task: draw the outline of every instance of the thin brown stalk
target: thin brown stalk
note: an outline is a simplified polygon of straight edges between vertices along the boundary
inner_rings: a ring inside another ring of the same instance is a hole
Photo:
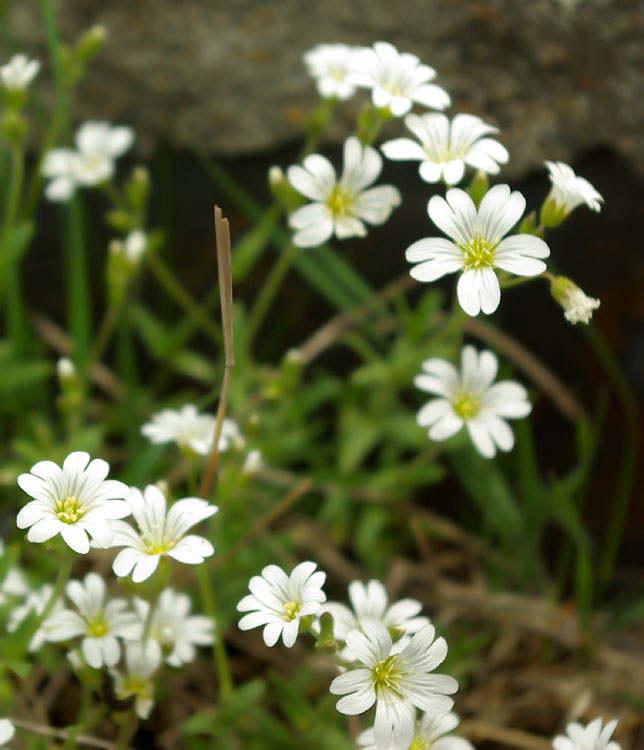
[[[219,451],[218,447],[226,411],[234,361],[233,323],[232,312],[232,262],[230,232],[228,219],[224,218],[220,207],[214,206],[214,213],[221,309],[223,338],[224,342],[225,366],[221,394],[217,411],[213,440],[199,488],[199,496],[205,499],[210,497],[219,462]]]
[[[227,550],[225,554],[219,556],[215,559],[213,567],[217,568],[225,564],[232,559],[238,550],[242,548],[249,542],[264,531],[281,516],[289,510],[299,498],[303,496],[312,486],[312,481],[309,479],[305,479],[280,499],[270,511],[255,523],[253,527],[241,538]]]
[[[11,717],[11,722],[17,727],[36,734],[64,740],[73,733],[73,730],[61,729],[22,720]],[[116,750],[116,743],[101,739],[90,735],[79,734],[74,736],[74,740],[76,744],[99,748],[106,750]]]

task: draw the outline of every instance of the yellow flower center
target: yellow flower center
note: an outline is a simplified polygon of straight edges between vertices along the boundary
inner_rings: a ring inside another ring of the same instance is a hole
[[[127,675],[123,680],[116,692],[120,699],[125,699],[132,695],[139,697],[148,697],[151,692],[151,686],[148,679],[132,675]]]
[[[478,269],[493,266],[494,247],[477,232],[469,241],[466,245],[461,245],[461,248],[464,252],[464,271],[471,268]]]
[[[474,394],[467,392],[461,392],[453,399],[452,406],[457,415],[463,419],[468,420],[476,414],[479,408],[479,399]]]
[[[336,184],[325,202],[330,211],[335,216],[341,216],[349,214],[354,201],[354,196],[341,185],[340,184]]]
[[[302,607],[302,604],[297,602],[291,601],[292,602],[287,602],[284,606],[285,613],[284,618],[287,621],[291,621],[295,619],[298,615]]]
[[[100,638],[107,634],[108,630],[108,625],[100,614],[95,621],[88,623],[88,634],[92,637]]]
[[[400,675],[396,667],[397,655],[392,655],[377,664],[372,670],[372,679],[376,693],[385,690],[400,695],[398,686],[398,682]]]
[[[420,735],[416,735],[409,746],[408,750],[431,750],[432,743]]]
[[[56,501],[54,509],[54,513],[61,522],[68,524],[74,524],[86,514],[87,507],[81,504],[75,496],[71,495]]]

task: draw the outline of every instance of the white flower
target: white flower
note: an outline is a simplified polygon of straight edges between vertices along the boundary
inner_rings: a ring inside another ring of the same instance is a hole
[[[531,411],[526,389],[516,381],[506,380],[492,384],[498,369],[498,360],[492,352],[484,351],[479,354],[474,347],[468,345],[462,348],[460,373],[449,361],[438,358],[426,359],[422,366],[424,373],[414,377],[415,387],[441,397],[431,400],[417,413],[417,422],[422,427],[429,428],[428,435],[431,440],[444,441],[456,434],[465,425],[472,441],[480,454],[489,459],[495,455],[497,446],[502,451],[510,451],[514,444],[514,436],[505,419],[526,417]]]
[[[347,76],[351,71],[356,51],[362,48],[337,43],[335,44],[320,44],[305,53],[304,60],[312,77],[316,79],[316,83],[319,94],[324,98],[330,98],[334,97],[340,100],[347,100],[355,93],[355,86],[346,80]]]
[[[138,716],[143,719],[147,719],[153,706],[155,680],[153,676],[161,664],[161,653],[158,643],[153,640],[149,640],[144,643],[140,642],[128,643],[125,647],[126,673],[122,675],[117,670],[109,670],[114,682],[114,688],[118,699],[126,699],[133,695],[135,696],[135,709]]]
[[[437,85],[428,83],[436,76],[436,71],[429,66],[421,64],[418,57],[409,53],[401,53],[391,44],[383,41],[374,43],[373,48],[365,48],[356,52],[352,65],[354,71],[347,76],[348,82],[372,90],[372,102],[378,108],[388,108],[393,116],[401,117],[408,113],[414,102],[430,108],[442,110],[449,106],[451,101],[446,91]]]
[[[519,234],[502,238],[519,220],[525,208],[525,199],[519,191],[511,192],[508,185],[496,185],[484,195],[478,210],[470,196],[463,190],[453,188],[447,191],[446,200],[439,196],[433,196],[428,203],[428,213],[433,222],[452,239],[426,238],[413,243],[406,251],[406,260],[417,265],[410,270],[411,276],[419,281],[430,282],[450,273],[462,271],[457,287],[458,300],[464,311],[472,317],[482,311],[488,315],[497,309],[500,299],[500,284],[494,269],[498,268],[520,276],[535,276],[544,272],[547,266],[541,259],[549,256],[550,250],[543,240],[531,234]]]
[[[16,568],[10,568],[7,572],[5,578],[0,584],[0,605],[5,603],[8,597],[13,597],[26,596],[29,590],[28,584],[24,576],[20,570]]]
[[[106,585],[102,577],[90,571],[85,577],[84,582],[73,580],[66,585],[67,595],[80,612],[64,609],[48,617],[42,625],[46,640],[56,642],[82,636],[81,649],[82,655],[89,666],[96,669],[106,666],[115,666],[120,658],[121,650],[117,638],[132,640],[140,639],[142,632],[142,625],[136,613],[125,611],[129,605],[125,599],[114,599],[105,604]]]
[[[127,235],[123,244],[123,250],[125,258],[134,266],[138,265],[147,247],[148,242],[147,237],[144,231],[139,229],[131,232]]]
[[[354,630],[347,634],[347,645],[365,667],[350,670],[335,678],[330,687],[330,693],[343,696],[335,707],[343,714],[361,714],[376,703],[374,737],[377,750],[388,750],[391,744],[400,749],[408,748],[414,735],[415,715],[414,707],[433,713],[449,712],[454,702],[444,694],[453,694],[459,688],[456,680],[446,675],[432,675],[428,674],[444,660],[448,646],[443,638],[434,639],[435,631],[433,625],[425,625],[400,653],[392,653],[392,639],[386,627],[379,621],[365,617],[360,623],[362,632]]]
[[[29,60],[27,56],[23,54],[17,54],[12,57],[8,63],[0,67],[0,78],[6,89],[13,90],[23,90],[29,85],[39,72],[41,64],[38,60]]]
[[[182,450],[204,456],[209,454],[214,435],[216,419],[213,415],[199,413],[194,405],[186,404],[180,410],[166,409],[154,415],[151,421],[142,426],[141,432],[154,444],[176,442]],[[239,447],[243,447],[244,443],[236,423],[229,419],[224,419],[218,447],[219,451],[226,451],[232,443]]]
[[[82,125],[78,130],[75,137],[76,150],[64,148],[54,149],[46,153],[42,167],[42,174],[51,180],[45,190],[46,197],[53,201],[65,201],[69,199],[77,186],[95,186],[108,181],[114,173],[114,160],[130,148],[134,140],[134,133],[130,128],[122,126],[112,127],[106,122],[90,122]]]
[[[573,169],[568,165],[562,162],[544,161],[548,170],[552,185],[551,191],[548,197],[564,215],[568,215],[573,209],[580,205],[585,204],[592,210],[596,212],[600,211],[603,198],[597,190],[585,179],[576,175]]]
[[[333,635],[336,640],[345,641],[347,634],[352,630],[360,628],[360,620],[365,617],[377,620],[389,629],[399,630],[402,635],[415,633],[430,622],[427,617],[417,617],[422,608],[421,602],[410,598],[400,600],[388,607],[388,596],[384,586],[379,580],[369,580],[366,585],[359,581],[352,581],[348,587],[349,597],[353,609],[339,602],[329,602],[323,605],[319,613],[328,612],[333,616]],[[356,659],[349,649],[344,649],[341,656],[348,661]]]
[[[88,186],[95,186],[110,179],[114,172],[114,160],[128,150],[134,142],[134,132],[128,127],[120,126],[112,127],[106,122],[95,122],[91,121],[82,125],[78,130],[75,137],[75,142],[79,160],[77,164],[75,177],[79,185]]]
[[[620,750],[620,744],[615,741],[609,741],[618,722],[617,720],[610,721],[602,728],[603,719],[597,718],[585,726],[576,722],[569,723],[566,728],[566,736],[560,735],[553,739],[553,750]]]
[[[345,141],[343,149],[344,166],[341,178],[337,181],[335,169],[326,158],[318,154],[308,155],[303,162],[303,166],[293,165],[288,168],[288,178],[293,188],[314,202],[295,210],[289,218],[289,225],[296,230],[292,243],[300,247],[311,247],[320,245],[334,234],[340,239],[366,235],[365,222],[376,225],[384,223],[401,200],[399,191],[394,186],[382,185],[366,190],[378,177],[382,169],[382,158],[375,149],[361,144],[357,137],[353,136]]]
[[[298,635],[300,620],[304,617],[316,614],[327,597],[322,590],[327,574],[320,571],[314,572],[317,566],[312,562],[302,562],[295,567],[289,576],[275,564],[264,567],[261,576],[253,576],[249,583],[250,594],[243,598],[237,605],[238,611],[249,612],[239,621],[239,628],[243,630],[264,626],[263,637],[265,644],[270,647],[274,646],[281,636],[285,647],[292,647]]]
[[[439,714],[431,714],[425,713],[416,721],[415,730],[409,750],[475,750],[470,742],[460,737],[452,735],[445,736],[459,724],[459,717],[453,712]],[[370,728],[361,733],[357,739],[358,744],[365,750],[377,750],[374,735],[374,729]],[[395,746],[391,745],[389,750],[395,750]]]
[[[15,733],[15,730],[12,723],[8,719],[4,718],[0,720],[0,746],[4,746],[9,740],[11,740]]]
[[[53,593],[53,586],[45,583],[42,587],[28,594],[27,598],[23,604],[12,609],[7,626],[7,632],[15,632],[28,615],[34,612],[38,617],[42,614],[49,602]],[[38,651],[45,641],[47,636],[41,625],[31,638],[27,648],[31,652]],[[63,609],[62,601],[59,598],[52,607],[51,615]]]
[[[109,470],[109,464],[100,458],[91,461],[88,453],[79,451],[68,454],[61,468],[51,461],[41,461],[32,466],[29,474],[21,474],[17,480],[20,487],[29,495],[36,498],[21,509],[16,519],[17,526],[22,529],[30,527],[26,538],[31,542],[43,543],[59,533],[70,548],[83,555],[89,551],[88,534],[101,546],[108,546],[113,538],[108,520],[126,517],[130,512],[129,504],[116,498],[123,498],[129,494],[129,488],[120,481],[105,479]]]
[[[138,527],[138,533],[124,521],[112,521],[113,539],[111,547],[126,547],[118,553],[113,562],[113,571],[118,577],[128,576],[132,571],[132,580],[136,583],[144,581],[154,573],[162,556],[169,556],[178,561],[187,564],[199,564],[214,553],[213,545],[205,538],[195,535],[183,536],[190,528],[215,514],[219,508],[199,498],[190,497],[177,500],[168,511],[166,497],[157,486],[149,485],[142,492],[136,488],[131,488],[131,492],[126,499]]]
[[[499,164],[508,162],[509,156],[507,150],[497,141],[486,136],[499,130],[485,123],[478,117],[468,114],[458,114],[451,121],[443,114],[429,113],[420,116],[410,113],[405,119],[405,125],[416,137],[420,143],[408,138],[397,138],[382,144],[381,149],[387,158],[395,160],[417,160],[421,162],[419,172],[422,179],[429,183],[435,183],[442,179],[449,185],[458,184],[464,177],[466,164],[490,174],[499,173]]]
[[[55,202],[64,202],[70,199],[76,187],[76,176],[78,157],[75,151],[65,148],[59,148],[46,152],[41,168],[42,175],[50,180],[45,189],[45,195],[48,200]]]
[[[189,616],[191,605],[190,597],[184,593],[178,593],[168,587],[161,592],[153,613],[148,636],[158,642],[167,655],[165,660],[170,666],[178,667],[193,660],[195,655],[195,646],[208,646],[214,642],[214,624],[212,618],[200,615]],[[134,603],[141,621],[146,623],[150,605],[147,601],[136,597]]]

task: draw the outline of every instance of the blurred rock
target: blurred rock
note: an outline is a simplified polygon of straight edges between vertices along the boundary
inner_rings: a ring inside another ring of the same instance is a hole
[[[644,3],[631,0],[481,0],[433,0],[325,2],[282,0],[55,0],[61,37],[70,42],[83,30],[96,23],[106,26],[109,38],[74,100],[75,120],[104,119],[136,127],[139,149],[147,153],[162,138],[170,138],[175,145],[199,148],[211,153],[236,154],[270,149],[287,140],[301,137],[301,124],[317,96],[301,60],[302,52],[319,43],[339,41],[365,45],[384,38],[403,50],[411,51],[438,70],[437,81],[451,93],[454,111],[472,112],[501,127],[501,138],[512,154],[509,173],[520,174],[550,158],[572,161],[581,151],[604,145],[615,149],[644,173]],[[44,36],[37,2],[9,3],[7,25],[29,53],[45,58]],[[339,140],[353,129],[354,117],[366,95],[362,94],[340,107],[333,137]],[[394,136],[399,126],[393,122],[384,133]],[[38,83],[46,96],[46,72]]]

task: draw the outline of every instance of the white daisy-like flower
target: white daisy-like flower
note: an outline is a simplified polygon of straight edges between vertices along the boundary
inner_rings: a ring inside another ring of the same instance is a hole
[[[474,750],[473,745],[462,737],[448,734],[457,727],[460,721],[459,717],[453,712],[439,714],[432,714],[424,713],[416,720],[415,729],[412,741],[407,750]],[[370,728],[358,735],[357,742],[363,750],[377,750],[374,734],[374,729]],[[396,745],[390,745],[389,750],[396,750]]]
[[[551,283],[551,291],[553,298],[564,308],[564,316],[570,323],[575,324],[581,322],[588,324],[592,317],[593,311],[600,307],[600,300],[588,296],[571,280],[562,276],[557,276]]]
[[[208,646],[214,642],[214,623],[211,617],[200,615],[189,615],[191,604],[190,597],[184,593],[178,593],[168,587],[161,592],[153,612],[148,636],[158,642],[166,655],[165,660],[170,666],[178,667],[193,660],[195,655],[195,646]],[[146,622],[150,607],[150,603],[136,596],[134,604],[141,621]]]
[[[620,750],[620,744],[610,739],[619,721],[613,720],[608,722],[602,727],[603,721],[600,717],[585,726],[576,722],[569,723],[566,728],[566,736],[560,735],[553,739],[553,750]]]
[[[274,646],[280,637],[287,648],[292,647],[297,637],[301,619],[316,614],[327,597],[322,589],[327,574],[316,570],[317,565],[313,562],[307,561],[297,565],[289,576],[277,565],[266,566],[262,571],[261,576],[253,576],[248,584],[251,594],[244,597],[237,605],[237,611],[248,612],[239,622],[239,628],[243,630],[264,626],[263,637],[265,644],[270,647]]]
[[[0,720],[0,747],[4,746],[10,740],[11,740],[15,733],[15,729],[13,725],[10,720],[4,718]]]
[[[142,624],[135,612],[127,611],[128,603],[125,599],[113,599],[105,604],[106,584],[102,577],[90,571],[85,577],[83,582],[72,580],[66,586],[66,594],[79,611],[64,609],[48,617],[42,626],[47,641],[58,642],[82,636],[81,649],[82,655],[89,666],[98,670],[103,666],[114,667],[120,659],[121,651],[118,639],[133,640],[140,639],[142,634]]]
[[[113,537],[108,521],[127,517],[130,513],[130,506],[121,499],[130,494],[127,485],[115,480],[106,480],[110,465],[102,459],[91,460],[88,453],[79,451],[68,454],[61,468],[52,461],[41,461],[32,466],[29,474],[21,474],[17,481],[22,490],[35,499],[20,510],[16,522],[19,529],[30,527],[26,538],[31,542],[43,543],[59,533],[67,545],[77,553],[84,554],[89,551],[88,534],[101,546],[109,546]]]
[[[118,553],[113,562],[113,571],[118,577],[128,576],[132,571],[132,580],[136,583],[144,581],[154,573],[162,556],[167,556],[186,564],[199,564],[214,553],[214,547],[206,538],[195,535],[184,536],[190,528],[215,514],[219,508],[200,498],[190,497],[177,500],[167,512],[167,499],[158,487],[149,484],[143,492],[133,487],[126,500],[138,527],[138,533],[128,523],[121,521],[112,521],[113,538],[110,547],[126,547]]]
[[[576,175],[573,169],[567,163],[546,161],[545,162],[552,185],[551,190],[542,209],[542,222],[547,226],[555,226],[559,223],[578,206],[584,204],[594,211],[599,213],[604,197],[585,179]]]
[[[122,126],[113,127],[105,122],[94,122],[90,121],[82,125],[78,130],[75,137],[75,150],[64,148],[53,149],[45,155],[41,171],[50,181],[45,190],[46,197],[53,201],[65,201],[69,199],[77,186],[96,186],[109,180],[114,173],[115,168],[114,161],[132,146],[134,139],[134,133],[130,128]]]
[[[12,608],[7,625],[7,631],[11,633],[16,631],[25,619],[33,612],[35,615],[40,616],[44,611],[52,596],[54,589],[51,584],[45,584],[38,589],[29,593],[22,605]],[[46,633],[41,625],[31,638],[27,648],[31,652],[38,651],[46,640]],[[63,609],[63,603],[59,598],[52,607],[51,614],[57,613]]]
[[[503,238],[519,220],[525,208],[525,199],[519,191],[511,192],[508,185],[498,185],[491,188],[484,196],[478,209],[470,196],[464,190],[453,188],[447,191],[446,200],[439,196],[433,196],[428,203],[428,213],[433,222],[452,239],[426,238],[413,243],[406,251],[407,260],[416,265],[409,271],[412,277],[423,282],[431,282],[447,274],[462,271],[457,287],[458,300],[464,311],[471,316],[477,316],[481,310],[486,314],[494,313],[500,301],[500,287],[495,268],[520,276],[535,276],[544,272],[547,266],[541,259],[550,256],[549,246],[541,239],[531,234],[518,234]]]
[[[214,435],[216,419],[211,414],[200,414],[193,404],[186,404],[180,410],[166,409],[154,415],[151,421],[142,426],[141,431],[153,444],[160,444],[174,441],[184,452],[205,456],[209,454]],[[220,452],[226,450],[232,445],[241,448],[245,445],[236,422],[226,418],[223,422],[218,448]]]
[[[366,235],[365,222],[375,225],[383,224],[401,201],[399,190],[391,185],[383,185],[367,189],[378,177],[382,169],[382,159],[376,150],[369,146],[363,146],[357,137],[353,136],[345,141],[343,149],[344,166],[341,178],[337,180],[335,169],[326,158],[318,154],[308,155],[303,162],[303,166],[293,165],[288,168],[288,180],[295,189],[313,202],[299,208],[290,215],[289,224],[296,232],[293,237],[293,243],[299,247],[310,247],[319,246],[334,234],[340,239]]]
[[[5,88],[9,90],[24,90],[33,80],[39,72],[41,65],[40,61],[36,60],[30,60],[25,54],[17,54],[12,57],[8,63],[0,67],[0,78]]]
[[[400,52],[388,42],[375,42],[372,48],[367,48],[357,51],[352,62],[353,71],[347,77],[348,82],[371,90],[373,104],[379,108],[388,108],[393,116],[401,117],[408,113],[415,102],[432,109],[444,110],[452,102],[446,91],[437,85],[428,83],[436,77],[436,72],[432,67],[420,63],[419,58],[413,54]]]
[[[487,124],[478,117],[470,114],[458,114],[450,121],[444,114],[428,113],[420,116],[410,113],[405,119],[405,125],[416,137],[419,142],[406,138],[399,138],[383,143],[381,148],[386,157],[393,160],[415,160],[420,161],[419,173],[422,179],[429,183],[436,183],[442,179],[448,186],[458,184],[464,177],[466,165],[482,170],[489,174],[499,173],[499,165],[507,162],[509,158],[507,150],[498,141],[485,136],[498,132],[497,128]]]
[[[330,686],[330,693],[343,696],[335,706],[339,712],[350,715],[361,714],[376,704],[374,739],[377,750],[389,750],[391,743],[397,748],[408,748],[413,738],[415,726],[415,707],[431,713],[444,713],[452,708],[453,702],[447,695],[457,692],[458,684],[451,676],[429,673],[443,661],[448,650],[444,638],[434,639],[435,631],[433,625],[425,625],[399,653],[392,653],[392,639],[386,627],[380,621],[365,617],[360,623],[361,631],[353,630],[347,634],[347,645],[364,667],[349,670],[334,679]]]
[[[338,602],[330,602],[323,604],[318,615],[328,611],[333,617],[333,637],[339,641],[345,641],[347,635],[351,630],[360,629],[360,622],[365,616],[381,622],[385,627],[398,631],[400,635],[409,635],[415,633],[430,622],[429,618],[418,615],[422,608],[421,602],[410,598],[400,600],[388,607],[388,596],[384,586],[379,580],[371,580],[364,584],[359,581],[354,581],[349,584],[348,591],[352,608]],[[356,657],[345,647],[341,657],[348,661],[353,661]]]
[[[355,92],[355,86],[346,80],[347,76],[352,71],[352,65],[356,52],[364,48],[337,43],[332,44],[320,44],[305,53],[303,58],[310,74],[316,80],[316,84],[319,94],[324,98],[336,98],[340,100],[348,100]]]
[[[157,641],[149,639],[145,643],[135,642],[128,643],[125,648],[126,673],[122,674],[113,668],[110,673],[114,682],[114,688],[117,698],[126,699],[133,695],[135,696],[135,710],[140,719],[147,719],[152,709],[154,701],[155,673],[161,664],[161,652]]]
[[[445,441],[457,433],[465,426],[473,443],[481,455],[489,459],[496,454],[497,447],[503,451],[510,451],[514,444],[514,434],[505,420],[526,417],[532,408],[527,398],[527,390],[519,383],[510,379],[492,384],[498,371],[498,360],[491,351],[477,352],[474,347],[469,345],[462,348],[460,373],[450,362],[440,358],[427,359],[422,363],[423,373],[414,378],[414,383],[417,388],[441,397],[430,401],[417,413],[417,423],[428,430],[429,439],[436,441]]]

